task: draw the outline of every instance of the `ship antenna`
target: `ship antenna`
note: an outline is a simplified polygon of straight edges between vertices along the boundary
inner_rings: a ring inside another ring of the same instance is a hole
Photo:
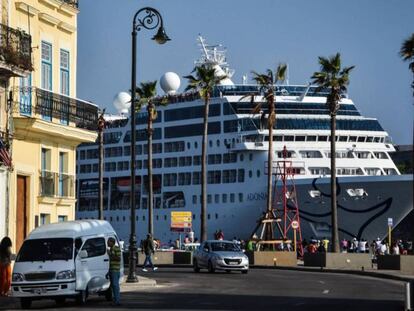
[[[204,53],[207,60],[209,60],[209,56],[204,42],[204,38],[200,35],[202,34],[199,34],[198,38],[201,45]]]

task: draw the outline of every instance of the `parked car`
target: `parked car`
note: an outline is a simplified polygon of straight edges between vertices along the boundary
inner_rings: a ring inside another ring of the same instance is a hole
[[[80,221],[72,221],[40,226],[31,232],[24,242],[18,253],[13,270],[12,281],[12,295],[21,299],[21,307],[25,309],[30,307],[33,300],[44,299],[53,299],[59,304],[64,303],[65,299],[69,297],[76,298],[79,303],[84,304],[91,293],[103,294],[109,301],[111,297],[110,282],[107,276],[109,269],[109,257],[107,253],[107,244],[108,238],[113,237],[119,246],[119,241],[115,231],[108,222],[99,220],[82,220]],[[123,274],[123,261],[121,257],[121,277]]]
[[[236,271],[240,271],[245,274],[248,273],[249,267],[249,262],[248,258],[239,247],[237,244],[231,241],[219,240],[209,240],[202,243],[198,249],[193,253],[193,268],[195,272],[199,272],[201,268],[206,268],[211,273],[215,272],[215,270],[223,270],[227,272]]]

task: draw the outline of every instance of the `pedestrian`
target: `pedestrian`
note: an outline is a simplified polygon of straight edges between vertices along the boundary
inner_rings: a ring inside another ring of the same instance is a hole
[[[329,239],[328,240],[325,236],[324,239],[323,238],[322,243],[325,249],[325,252],[328,252],[329,242],[330,242]]]
[[[10,289],[12,273],[11,262],[12,250],[11,252],[12,243],[10,237],[4,237],[0,243],[0,296],[7,296]]]
[[[361,253],[366,253],[367,249],[367,241],[365,239],[361,239],[358,244],[358,252]]]
[[[249,240],[247,244],[247,251],[254,251],[254,247],[253,240]]]
[[[107,242],[108,248],[108,253],[110,261],[109,274],[110,280],[113,296],[113,304],[119,306],[120,304],[120,284],[119,286],[120,278],[121,256],[121,250],[119,246],[117,246],[114,238],[110,237]]]
[[[347,253],[348,247],[348,242],[344,237],[343,240],[341,242],[341,249],[343,253]]]
[[[220,229],[218,232],[217,236],[217,240],[224,240],[224,234],[222,230]]]
[[[151,255],[154,254],[154,243],[152,237],[153,236],[149,233],[148,232],[146,240],[143,241],[143,244],[142,253],[145,253],[145,260],[143,266],[142,271],[146,272],[149,271],[145,268],[147,267],[151,267],[153,271],[156,271],[158,268],[154,266],[154,265],[152,262]]]

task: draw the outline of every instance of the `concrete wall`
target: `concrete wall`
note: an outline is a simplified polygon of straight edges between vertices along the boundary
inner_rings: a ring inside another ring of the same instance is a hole
[[[257,251],[255,252],[247,251],[246,254],[248,256],[250,265],[269,266],[297,266],[297,258],[295,252],[289,252],[267,251]]]
[[[322,267],[334,269],[356,269],[354,270],[368,269],[372,268],[372,262],[370,254],[348,253],[314,253],[316,254],[304,253],[304,266]]]
[[[414,276],[414,256],[412,255],[380,255],[377,259],[377,266],[379,270],[399,270],[403,273],[408,274],[413,274]]]

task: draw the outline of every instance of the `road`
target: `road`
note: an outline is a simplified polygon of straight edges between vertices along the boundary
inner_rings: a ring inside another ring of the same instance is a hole
[[[37,301],[33,303],[32,310],[68,310],[79,309],[102,310],[200,310],[273,310],[281,311],[290,310],[340,311],[345,310],[357,311],[361,310],[390,311],[403,309],[403,284],[399,282],[352,275],[310,272],[264,269],[251,269],[247,275],[234,272],[229,274],[217,272],[213,274],[202,272],[196,275],[190,268],[161,268],[154,273],[150,272],[142,275],[157,279],[157,286],[149,288],[128,288],[126,292],[122,292],[122,305],[115,308],[105,301],[103,297],[91,296],[85,306],[78,307],[74,301],[68,300],[63,307],[57,307],[53,301]],[[0,310],[18,310],[18,302],[12,303],[4,309],[0,300]]]

